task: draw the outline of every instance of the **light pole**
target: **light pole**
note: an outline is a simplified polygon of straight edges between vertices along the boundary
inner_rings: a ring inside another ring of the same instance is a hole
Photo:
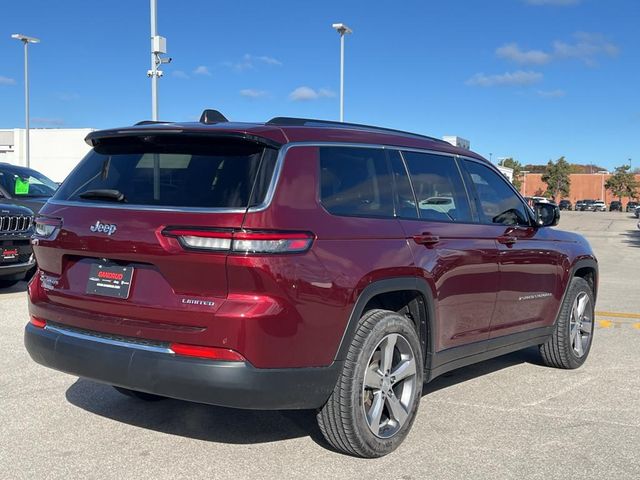
[[[29,37],[21,34],[12,34],[11,38],[19,40],[24,44],[24,73],[25,95],[25,150],[26,166],[30,168],[30,162],[29,135],[30,131],[29,118],[29,89],[28,66],[28,45],[31,43],[40,43],[39,39],[33,37]]]
[[[352,30],[343,23],[335,23],[331,25],[340,35],[340,121],[343,122],[344,120],[344,34],[351,34]]]
[[[605,199],[605,190],[604,183],[605,185],[604,176],[607,174],[609,174],[609,172],[605,170],[602,170],[598,172],[601,176],[601,199],[604,203]]]
[[[158,103],[158,88],[157,79],[163,76],[163,72],[157,68],[164,63],[171,63],[172,57],[161,58],[161,54],[166,54],[166,38],[157,34],[157,0],[150,0],[150,15],[151,37],[151,68],[147,73],[152,82],[152,121],[158,121],[159,108]]]

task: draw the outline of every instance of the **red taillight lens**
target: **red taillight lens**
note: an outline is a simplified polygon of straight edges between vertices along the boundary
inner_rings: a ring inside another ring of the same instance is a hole
[[[42,319],[32,316],[30,316],[30,323],[34,326],[38,328],[45,328],[46,326],[46,321]]]
[[[314,238],[313,234],[306,232],[273,232],[251,231],[226,231],[183,228],[169,228],[162,231],[164,236],[177,238],[183,247],[188,249],[253,254],[266,254],[299,253],[307,251],[312,245]]]
[[[177,355],[225,361],[245,361],[244,357],[234,350],[214,347],[209,347],[175,343],[170,343],[170,349]]]

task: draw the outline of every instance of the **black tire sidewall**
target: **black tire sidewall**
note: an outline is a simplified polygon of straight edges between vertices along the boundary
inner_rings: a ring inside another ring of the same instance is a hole
[[[572,368],[576,368],[582,365],[586,360],[589,355],[593,341],[593,336],[595,329],[595,302],[593,290],[587,281],[579,277],[574,277],[571,282],[569,291],[563,307],[562,319],[558,323],[558,327],[563,331],[558,333],[566,336],[566,340],[565,344],[566,350],[565,352]],[[571,313],[573,305],[579,294],[585,292],[589,298],[589,305],[592,324],[591,332],[588,344],[583,355],[580,357],[575,353],[571,344],[570,336],[571,320]]]
[[[413,323],[407,318],[390,311],[382,320],[378,321],[368,335],[359,353],[352,381],[351,415],[355,422],[355,430],[362,443],[369,449],[374,457],[384,455],[396,449],[402,442],[408,433],[415,419],[422,393],[423,371],[423,357],[421,345]],[[407,421],[393,437],[386,439],[378,437],[371,432],[366,420],[363,408],[363,381],[368,362],[375,348],[384,337],[393,333],[400,334],[406,339],[413,351],[416,362],[416,389]]]

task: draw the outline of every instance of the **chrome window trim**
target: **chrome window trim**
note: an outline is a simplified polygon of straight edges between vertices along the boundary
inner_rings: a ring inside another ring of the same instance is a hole
[[[164,347],[134,343],[121,340],[109,339],[60,328],[47,324],[44,329],[55,333],[83,340],[110,345],[147,351],[158,353],[171,354],[175,353],[168,347]]]
[[[135,210],[142,211],[212,213],[257,213],[265,210],[270,207],[279,183],[286,155],[290,149],[298,147],[343,147],[383,149],[440,155],[456,158],[461,156],[453,153],[436,150],[407,147],[392,145],[345,142],[328,141],[302,141],[283,144],[279,149],[273,174],[263,202],[259,205],[246,208],[220,208],[159,206],[80,202],[76,201],[48,199],[47,204],[62,206]],[[477,159],[469,158],[473,160],[481,161]]]

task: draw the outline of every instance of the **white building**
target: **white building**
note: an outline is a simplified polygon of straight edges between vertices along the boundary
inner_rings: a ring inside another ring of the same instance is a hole
[[[442,140],[456,147],[468,150],[470,150],[470,141],[461,137],[455,136],[444,136],[443,135]]]
[[[37,128],[30,130],[30,167],[57,182],[62,182],[71,171],[86,154],[91,149],[84,141],[85,136],[96,129],[86,128]],[[17,165],[26,166],[26,157],[24,148],[25,140],[25,129],[0,129],[0,162],[5,162]]]

